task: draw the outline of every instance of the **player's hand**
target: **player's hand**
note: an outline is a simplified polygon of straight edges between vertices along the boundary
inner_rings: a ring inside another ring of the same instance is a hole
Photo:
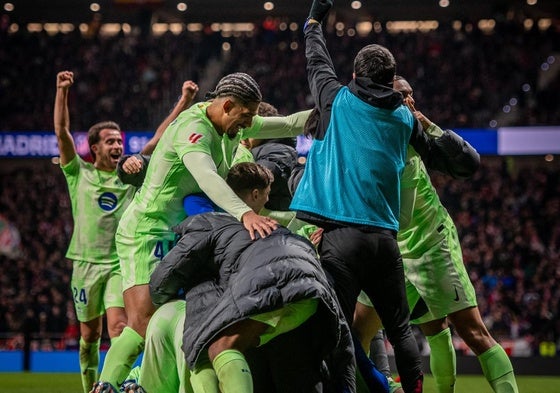
[[[191,102],[199,91],[199,89],[198,85],[194,82],[190,80],[183,82],[182,91],[182,98],[188,102]]]
[[[131,156],[127,158],[126,158],[122,165],[122,167],[123,171],[127,174],[134,174],[138,173],[142,170],[143,164],[144,163],[135,156]]]
[[[419,111],[416,110],[412,112],[416,118],[421,124],[424,130],[425,130],[432,125],[432,123],[424,114]]]
[[[321,241],[322,239],[322,235],[324,231],[324,229],[322,228],[317,228],[309,237],[309,239],[314,246],[317,247]]]
[[[328,13],[330,9],[333,5],[333,0],[314,0],[311,6],[310,12],[308,18],[309,19],[313,19],[321,23],[324,18]]]
[[[57,74],[57,85],[56,83],[57,88],[67,89],[72,85],[74,80],[74,76],[73,72],[69,71],[62,71]]]
[[[274,230],[278,227],[278,223],[273,219],[265,216],[261,216],[252,211],[243,214],[243,215],[241,220],[244,226],[249,232],[251,239],[254,240],[256,239],[255,232],[256,230],[262,238],[268,236]]]
[[[410,95],[409,95],[403,98],[403,100],[404,105],[406,105],[413,113],[416,112],[415,103],[415,102],[414,98]]]

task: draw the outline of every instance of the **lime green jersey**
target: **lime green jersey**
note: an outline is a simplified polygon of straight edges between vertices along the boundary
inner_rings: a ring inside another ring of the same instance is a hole
[[[240,144],[237,149],[236,155],[235,155],[233,164],[236,164],[244,162],[255,162],[254,157],[250,150],[245,147],[244,145]]]
[[[294,136],[301,133],[310,111],[301,112],[285,117],[254,117],[251,127],[241,130],[233,139],[226,135],[220,135],[206,115],[206,110],[211,102],[202,102],[194,105],[179,115],[169,126],[161,138],[152,155],[144,183],[128,208],[121,222],[118,233],[127,236],[133,236],[137,233],[147,233],[158,235],[170,231],[172,226],[182,221],[186,216],[182,203],[185,196],[203,191],[183,163],[183,155],[192,152],[201,152],[209,155],[214,163],[219,176],[225,178],[229,170],[234,163],[234,159],[240,140],[258,135],[259,137]]]
[[[131,201],[136,188],[130,185],[123,184],[119,179],[116,171],[109,172],[96,169],[94,165],[85,161],[77,155],[70,162],[61,167],[67,181],[71,201],[74,224],[73,233],[66,257],[73,260],[94,263],[110,263],[118,261],[115,243],[115,235],[120,218]]]
[[[399,247],[404,259],[409,258],[417,258],[421,256],[442,239],[438,229],[449,219],[449,214],[442,204],[436,190],[432,184],[427,170],[421,158],[412,146],[408,146],[407,158],[401,179],[401,196],[400,229],[397,236]]]

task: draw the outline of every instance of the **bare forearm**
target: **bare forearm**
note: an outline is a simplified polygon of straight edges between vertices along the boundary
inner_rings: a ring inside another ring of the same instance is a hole
[[[74,157],[76,153],[74,143],[70,131],[70,127],[68,103],[68,89],[58,87],[56,93],[54,111],[54,129],[57,139],[60,154],[61,164],[65,164],[71,161]]]

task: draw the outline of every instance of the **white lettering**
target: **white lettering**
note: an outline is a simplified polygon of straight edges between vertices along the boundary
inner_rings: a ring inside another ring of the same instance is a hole
[[[56,136],[51,134],[7,134],[3,135],[0,132],[0,156],[42,156],[49,157],[59,155]]]

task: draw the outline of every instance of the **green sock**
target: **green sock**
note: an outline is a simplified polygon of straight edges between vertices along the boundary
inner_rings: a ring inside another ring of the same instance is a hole
[[[80,337],[79,344],[79,356],[81,376],[82,384],[84,393],[89,393],[91,390],[93,385],[97,380],[99,364],[99,355],[100,339],[94,342],[90,343],[85,342],[82,337]]]
[[[219,387],[218,378],[210,360],[209,360],[207,351],[203,351],[199,357],[195,367],[191,372],[190,377],[190,381],[193,391],[197,393],[220,393]]]
[[[249,367],[243,354],[236,350],[230,349],[222,352],[216,356],[212,364],[220,383],[219,385],[222,393],[253,393],[253,382]]]
[[[430,368],[435,381],[438,393],[453,393],[456,380],[456,354],[452,342],[450,329],[448,328],[432,336],[426,336],[428,342],[431,350],[430,359]]]
[[[105,382],[111,383],[114,387],[119,388],[122,383],[127,377],[132,367],[138,356],[142,352],[144,345],[144,339],[135,331],[129,327],[125,327],[120,336],[112,341],[112,345],[107,353],[99,380]]]
[[[495,393],[518,393],[518,389],[512,365],[510,360],[503,348],[498,344],[497,344],[478,356],[484,375]]]

